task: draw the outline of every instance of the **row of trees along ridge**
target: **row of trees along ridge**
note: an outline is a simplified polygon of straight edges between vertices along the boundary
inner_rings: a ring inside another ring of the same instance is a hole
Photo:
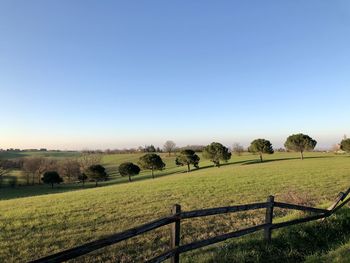
[[[41,183],[42,182],[49,184],[53,187],[53,184],[62,182],[61,174],[67,182],[73,182],[77,180],[84,184],[87,179],[94,181],[97,187],[99,181],[108,180],[108,175],[106,170],[101,164],[101,154],[84,154],[78,159],[67,159],[63,161],[58,166],[57,161],[39,157],[25,158],[21,165],[26,177],[27,184]],[[166,165],[158,154],[154,153],[147,153],[141,156],[137,164],[126,162],[119,165],[118,170],[121,176],[128,176],[130,182],[132,176],[138,175],[142,169],[151,171],[152,177],[154,179],[154,171],[164,169]],[[222,162],[226,162],[231,159],[231,151],[220,143],[214,142],[202,148],[202,154],[203,158],[210,160],[216,167],[220,167]],[[314,139],[307,135],[300,133],[291,135],[287,138],[284,145],[287,150],[300,152],[301,159],[304,159],[304,151],[309,151],[314,149],[317,143]],[[187,172],[190,172],[192,166],[198,169],[200,158],[193,149],[182,149],[177,153],[175,161],[177,166],[187,166]],[[273,154],[274,150],[270,141],[265,139],[260,138],[252,141],[248,149],[248,151],[259,155],[261,163],[263,161],[263,154]],[[176,145],[173,141],[167,141],[164,145],[163,149],[169,155],[175,151]],[[350,139],[345,138],[340,145],[342,150],[350,152]],[[0,161],[0,186],[2,177],[9,172]],[[240,154],[243,150],[242,146],[235,144],[232,150]]]

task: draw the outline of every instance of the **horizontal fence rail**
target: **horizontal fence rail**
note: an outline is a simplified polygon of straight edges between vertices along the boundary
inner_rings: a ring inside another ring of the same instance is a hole
[[[312,221],[320,219],[324,219],[330,216],[346,204],[350,202],[350,197],[346,198],[350,193],[350,188],[345,192],[341,192],[337,197],[335,201],[328,209],[324,209],[305,206],[274,201],[274,196],[269,196],[266,202],[232,206],[205,209],[181,212],[181,206],[177,204],[171,209],[172,215],[129,229],[125,231],[108,236],[104,238],[81,245],[55,254],[32,261],[29,263],[58,262],[67,261],[105,247],[142,234],[167,225],[171,225],[170,238],[170,245],[171,249],[151,259],[147,262],[152,263],[161,262],[170,258],[172,263],[178,263],[180,254],[196,249],[220,242],[228,239],[242,236],[262,230],[264,230],[264,237],[267,242],[271,242],[271,236],[272,230]],[[187,244],[181,245],[180,234],[181,220],[200,217],[239,212],[248,211],[266,208],[265,223],[240,230],[220,235],[203,240],[197,241]],[[296,210],[308,212],[317,214],[280,223],[273,223],[273,212],[274,208],[278,208]]]
[[[165,217],[151,222],[128,230],[106,237],[89,243],[57,253],[47,257],[36,260],[30,262],[34,263],[55,262],[60,262],[75,258],[96,250],[122,241],[139,235],[158,228],[169,224],[175,221],[175,216],[168,216],[170,217]]]
[[[279,202],[274,202],[274,206],[280,208],[295,210],[305,211],[309,212],[320,213],[327,213],[330,211],[326,209],[324,209],[316,208],[299,205],[285,203]]]
[[[225,207],[211,208],[207,209],[197,210],[186,212],[182,212],[181,215],[181,219],[193,218],[198,217],[202,217],[206,216],[222,214],[238,212],[252,210],[264,208],[266,208],[268,204],[269,203],[265,202],[263,203],[256,203],[244,205],[231,206]]]
[[[220,242],[224,241],[231,238],[243,236],[252,233],[256,232],[263,229],[268,225],[266,224],[262,224],[256,226],[228,233],[214,237],[204,240],[198,241],[188,244],[180,246],[179,247],[164,253],[148,261],[145,262],[150,263],[152,263],[161,262],[175,255],[176,251],[178,253],[183,253],[196,249],[203,247]]]

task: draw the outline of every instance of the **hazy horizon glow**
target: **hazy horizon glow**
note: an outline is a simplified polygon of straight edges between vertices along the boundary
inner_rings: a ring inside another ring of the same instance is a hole
[[[223,1],[219,4],[211,1],[149,1],[145,2],[83,1],[5,0],[0,3],[0,88],[2,111],[0,134],[0,148],[96,149],[128,148],[152,144],[160,146],[170,138],[180,146],[218,141],[229,146],[236,142],[246,145],[255,138],[269,138],[275,147],[281,147],[288,135],[301,132],[309,134],[318,141],[318,147],[325,148],[340,141],[344,134],[350,134],[348,101],[350,96],[350,1],[336,1]]]

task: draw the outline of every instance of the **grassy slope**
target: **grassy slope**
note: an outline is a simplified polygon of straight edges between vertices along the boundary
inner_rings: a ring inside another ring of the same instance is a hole
[[[0,199],[10,199],[20,197],[25,197],[37,195],[42,195],[46,194],[59,193],[76,190],[80,190],[83,188],[81,184],[62,184],[51,191],[46,185],[26,186],[25,185],[15,189],[7,188],[3,188],[0,193]],[[107,185],[123,183],[129,182],[127,177],[121,177],[117,171],[119,164],[126,161],[130,161],[136,163],[143,154],[118,154],[104,155],[101,163],[105,166],[110,177],[110,180],[105,182],[100,182],[101,186]],[[169,157],[167,154],[161,154],[163,160],[166,164],[166,168],[162,171],[155,171],[155,176],[159,177],[179,172],[183,172],[184,169],[175,165],[175,156],[173,155]],[[49,152],[44,157],[60,159],[74,157],[78,157],[80,153],[64,152],[55,153]],[[27,156],[40,156],[44,153],[39,152],[25,153],[11,153],[3,152],[3,158],[13,158],[24,157],[23,154]],[[151,178],[150,171],[141,171],[140,175],[132,179],[135,181],[149,179]],[[19,182],[23,184],[25,183],[22,172],[20,171],[14,170],[11,175],[19,177]],[[86,183],[84,188],[94,187],[96,183]],[[209,165],[208,161],[203,164]]]
[[[26,186],[25,183],[22,172],[14,169],[10,175],[19,177],[19,183],[23,185],[15,189],[5,187],[0,192],[0,200],[10,199],[15,198],[66,192],[95,187],[95,183],[91,183],[87,182],[84,187],[80,184],[62,184],[51,189],[45,185]],[[106,168],[109,175],[109,180],[105,182],[99,182],[100,186],[124,183],[128,183],[128,177],[121,177],[118,172],[118,166],[123,162],[128,161],[137,163],[139,159],[145,153],[138,153],[136,154],[117,154],[103,155],[102,163]],[[175,155],[168,156],[168,154],[160,154],[166,165],[165,169],[161,171],[155,171],[155,177],[161,177],[178,173],[183,173],[186,169],[182,167],[177,167],[175,164]],[[78,157],[80,153],[64,152],[59,152],[59,155],[49,152],[44,156],[50,158],[55,158],[59,160],[71,157]],[[44,153],[38,152],[16,153],[11,153],[3,152],[3,158],[17,158],[26,154],[27,157],[40,155]],[[228,164],[256,161],[254,156],[249,154],[236,158],[227,163]],[[139,175],[132,178],[133,181],[138,181],[152,179],[150,171],[146,170],[142,170]],[[206,160],[201,160],[200,164],[201,168],[208,168],[213,164]],[[287,158],[293,158],[293,157],[287,154]]]
[[[16,152],[12,151],[6,152],[8,151],[2,151],[4,152],[0,152],[0,159],[11,159],[15,158],[34,157],[41,157],[60,158],[65,158],[76,157],[80,155],[80,154],[81,153],[72,151],[64,152],[66,151],[58,152],[53,152],[49,151],[47,152],[43,151],[43,152],[38,151],[34,152],[29,151],[27,152]]]
[[[0,261],[14,262],[20,260],[28,260],[80,244],[84,242],[126,229],[159,217],[168,214],[170,206],[175,203],[180,203],[184,210],[221,206],[265,200],[267,195],[272,194],[278,195],[290,188],[303,192],[308,192],[313,200],[320,204],[333,199],[338,192],[348,187],[350,162],[348,156],[336,156],[317,153],[313,153],[304,162],[293,158],[297,154],[277,154],[267,157],[270,161],[262,164],[247,161],[251,156],[235,157],[234,164],[215,168],[200,169],[189,174],[185,173],[171,175],[154,179],[65,193],[0,201]],[[154,233],[108,248],[81,259],[87,262],[106,260],[129,261],[151,256],[167,248],[169,231],[165,228]],[[251,224],[260,223],[264,211],[247,215],[242,214],[236,215],[217,216],[185,222],[182,231],[185,243],[195,239],[203,238]],[[113,165],[112,159],[109,165]]]
[[[310,263],[349,262],[350,258],[349,245],[350,229],[350,209],[343,209],[323,222],[319,221],[312,222],[278,230],[273,232],[273,238],[271,244],[267,244],[263,241],[261,233],[248,236],[238,239],[232,239],[222,243],[217,246],[208,247],[204,249],[196,250],[190,253],[184,258],[183,262],[228,262],[232,263],[251,262],[259,262],[278,263],[283,262],[287,263],[304,262]],[[284,220],[293,218],[297,215],[294,213],[283,218]]]
[[[32,157],[41,157],[53,159],[57,160],[61,160],[67,158],[75,158],[80,156],[80,152],[70,151],[62,151],[58,152],[50,151],[30,151],[24,152],[6,151],[2,151],[0,154],[0,160],[7,159],[16,159]],[[21,189],[24,191],[20,191],[14,192],[11,188],[8,192],[5,188],[0,194],[0,199],[17,197],[24,196],[29,196],[36,193],[39,194],[46,191],[39,187],[38,188],[25,189]],[[6,186],[7,182],[8,176],[16,176],[18,184],[25,185],[26,181],[21,170],[12,170],[4,179],[4,183]]]

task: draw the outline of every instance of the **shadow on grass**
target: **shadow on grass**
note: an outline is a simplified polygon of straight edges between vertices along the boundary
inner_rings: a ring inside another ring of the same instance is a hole
[[[57,186],[53,189],[45,185],[26,186],[22,186],[14,188],[0,188],[0,200],[7,200],[15,198],[27,197],[34,196],[43,195],[73,191],[95,188],[95,183],[91,182],[87,182],[84,187],[80,184],[75,183],[69,184],[64,184]],[[137,182],[145,180],[152,179],[151,171],[148,174],[136,176],[132,178],[132,182],[129,182],[127,177],[113,176],[109,181],[99,182],[98,187],[120,184],[128,183]],[[255,159],[251,160],[246,160],[223,163],[218,167],[218,171],[220,171],[220,167],[222,167],[230,165],[248,165],[261,163],[259,159]],[[155,178],[159,178],[172,175],[187,173],[185,170],[181,171],[173,168],[168,171],[155,172]],[[279,161],[299,159],[299,157],[288,157],[286,158],[270,159],[264,160],[263,164],[264,163]],[[196,171],[214,167],[214,165],[207,165],[201,167],[197,169],[192,168],[191,173]],[[304,159],[324,158],[328,158],[332,156],[315,156],[311,157],[304,157]]]
[[[16,188],[4,187],[0,188],[0,200],[10,200],[10,199],[27,197],[61,193],[80,190],[82,190],[103,187],[106,186],[131,183],[145,180],[152,179],[151,171],[147,174],[133,177],[131,182],[128,181],[128,177],[115,176],[106,181],[99,182],[97,187],[96,187],[94,182],[86,182],[84,186],[80,183],[70,183],[58,185],[55,185],[53,189],[47,185],[25,185],[14,187]],[[183,173],[182,171],[177,171],[169,170],[171,171],[155,172],[155,179],[161,177]]]
[[[243,238],[226,242],[222,245],[207,249],[200,250],[193,252],[186,257],[184,262],[254,262],[304,262],[307,257],[316,255],[318,259],[319,256],[337,248],[350,239],[350,208],[344,208],[324,221],[316,221],[277,230],[273,235],[270,246],[263,241],[261,233],[254,234]]]
[[[239,161],[237,162],[233,162],[221,163],[219,167],[212,165],[201,166],[197,169],[193,169],[193,171],[198,170],[200,170],[210,168],[217,168],[219,169],[221,167],[231,165],[242,163],[247,161]]]
[[[240,163],[243,165],[248,165],[262,163],[266,163],[278,161],[293,160],[300,160],[300,157],[285,157],[287,158],[270,159],[263,160],[263,162],[260,161],[260,159],[258,159],[243,161]],[[330,156],[313,156],[311,157],[304,157],[304,160],[309,159],[329,158],[333,158]]]
[[[269,159],[263,160],[263,162],[262,163],[257,155],[256,154],[256,158],[248,160],[236,161],[219,164],[221,166],[216,168],[219,168],[223,166],[234,165],[242,164],[240,165],[246,165],[255,164],[272,162],[277,161],[293,160],[297,160],[301,158],[299,157],[289,157],[273,159]],[[312,156],[310,157],[304,157],[304,159],[310,159],[327,158],[331,158],[335,156]],[[201,167],[196,170],[198,170],[216,167],[214,165],[207,165],[205,166],[201,166]],[[254,155],[251,156],[254,157]]]

